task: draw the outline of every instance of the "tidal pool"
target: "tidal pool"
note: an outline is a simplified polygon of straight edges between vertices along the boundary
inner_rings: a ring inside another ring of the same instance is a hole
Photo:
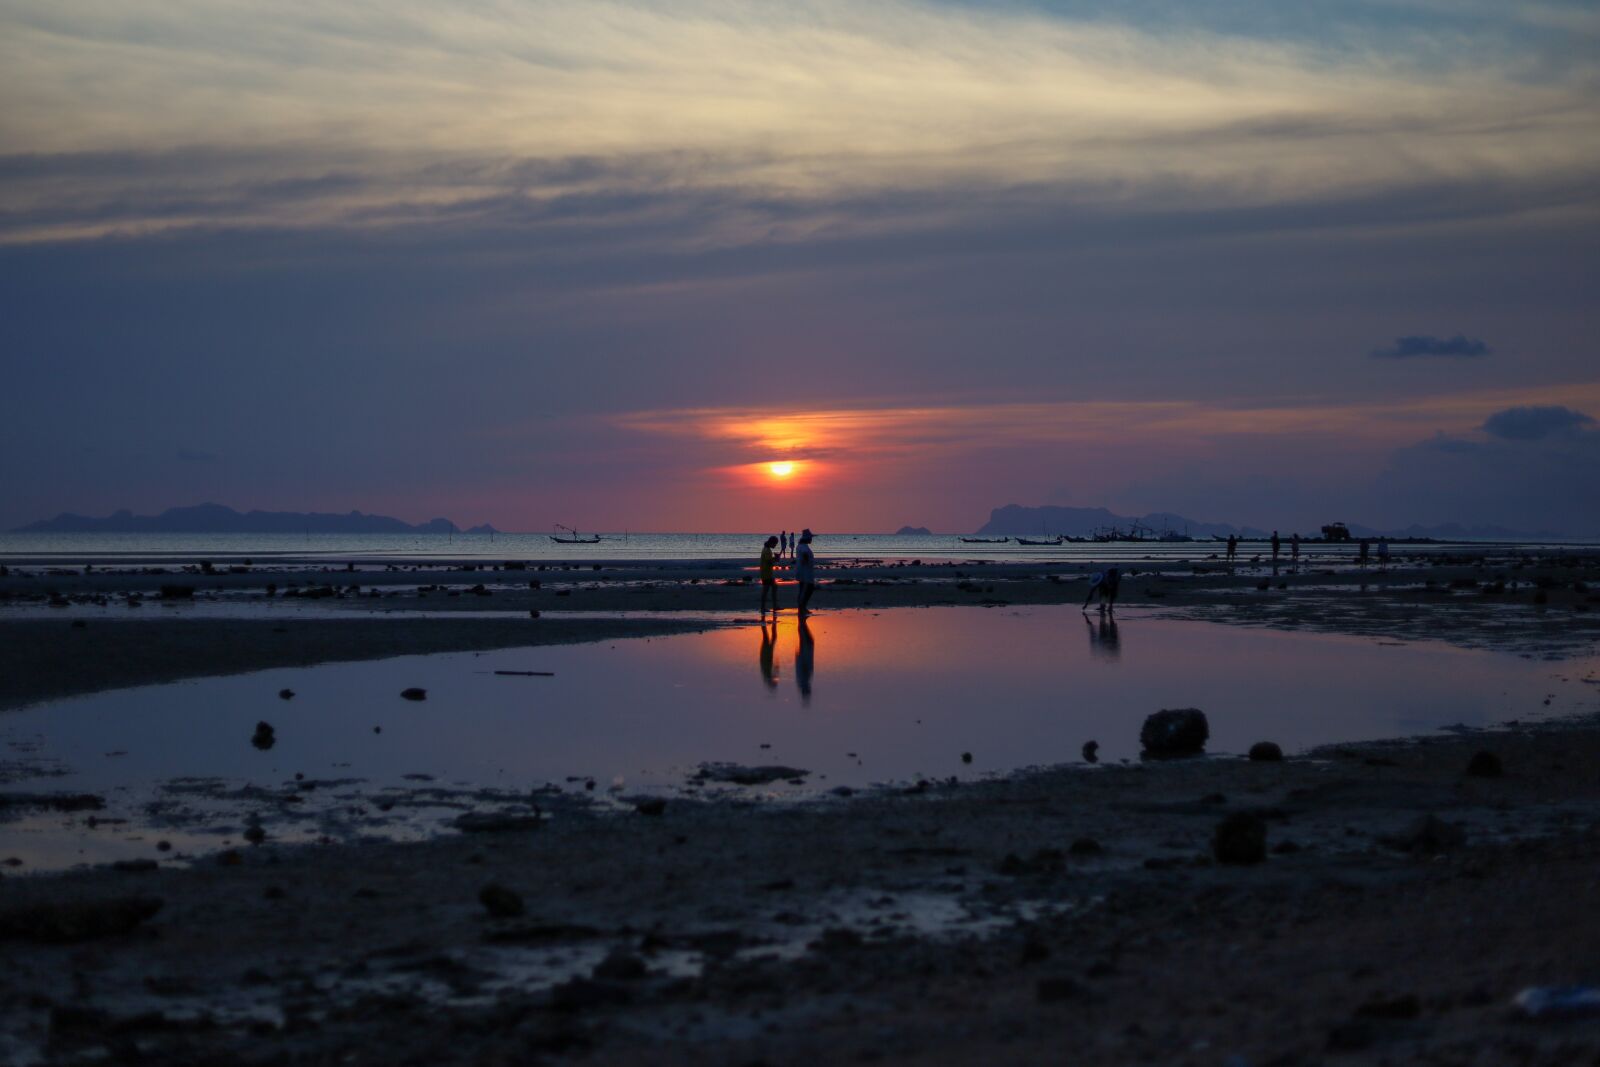
[[[1043,764],[1077,761],[1084,741],[1098,740],[1102,762],[1136,758],[1142,719],[1159,708],[1200,707],[1211,720],[1211,753],[1241,753],[1257,740],[1275,740],[1290,753],[1327,742],[1399,736],[1596,710],[1598,658],[1546,662],[1428,642],[1400,642],[1160,619],[1130,610],[1111,622],[1067,607],[933,608],[823,613],[801,626],[790,612],[775,623],[659,638],[427,656],[268,671],[102,693],[0,714],[0,780],[8,791],[100,793],[109,799],[104,812],[35,813],[0,824],[0,859],[17,855],[32,869],[129,856],[182,857],[239,839],[248,818],[259,817],[275,839],[435,833],[459,810],[551,787],[569,795],[604,797],[698,789],[690,778],[701,763],[779,764],[808,770],[804,783],[725,788],[742,796],[797,797],[925,777],[966,779]],[[261,720],[274,727],[270,749],[250,743]],[[402,699],[410,686],[428,690],[424,701]],[[173,843],[170,854],[151,851],[157,837]]]

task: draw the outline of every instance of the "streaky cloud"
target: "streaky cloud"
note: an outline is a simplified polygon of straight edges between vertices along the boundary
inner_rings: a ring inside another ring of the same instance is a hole
[[[1497,412],[1487,418],[1480,428],[1494,438],[1513,441],[1537,441],[1570,434],[1595,423],[1595,419],[1589,415],[1558,405],[1543,406],[1519,406]]]
[[[1426,357],[1462,358],[1477,358],[1491,355],[1492,349],[1482,340],[1458,335],[1447,338],[1442,338],[1430,335],[1415,335],[1398,337],[1392,346],[1373,350],[1371,354],[1374,358],[1389,359],[1406,359]]]

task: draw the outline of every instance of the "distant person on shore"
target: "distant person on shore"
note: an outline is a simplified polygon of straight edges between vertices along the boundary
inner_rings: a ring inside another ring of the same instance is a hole
[[[1387,539],[1380,539],[1377,552],[1380,569],[1386,569],[1389,562],[1390,551],[1390,547]]]
[[[809,602],[815,590],[814,554],[811,545],[813,534],[808,528],[802,531],[795,552],[795,561],[794,572],[799,587],[798,610],[801,617],[809,614]]]
[[[1270,538],[1271,552],[1274,566],[1276,566],[1280,555],[1281,547],[1280,537],[1278,531],[1274,530]]]
[[[1359,543],[1359,548],[1358,552],[1359,560],[1359,565],[1364,568],[1368,565],[1370,554],[1370,541],[1366,538],[1362,538]]]
[[[1291,535],[1291,560],[1293,565],[1297,567],[1299,559],[1301,541],[1297,532]]]
[[[788,539],[788,532],[785,530],[780,532],[777,538],[777,557],[779,560],[783,559],[787,551]]]
[[[761,552],[759,566],[759,575],[761,586],[760,614],[765,617],[769,594],[774,615],[779,608],[775,572],[775,561],[773,549],[779,542],[779,537],[770,536],[766,539]]]
[[[1113,611],[1120,584],[1120,571],[1118,567],[1110,566],[1105,571],[1096,573],[1091,579],[1090,587],[1082,608],[1085,612],[1090,603],[1099,597],[1099,611],[1104,612],[1109,608]]]
[[[1236,535],[1229,535],[1227,542],[1226,555],[1226,559],[1230,564],[1234,562],[1237,556],[1239,539]]]

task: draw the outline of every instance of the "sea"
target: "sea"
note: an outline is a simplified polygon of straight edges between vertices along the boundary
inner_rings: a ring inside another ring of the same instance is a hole
[[[0,564],[15,566],[199,562],[275,564],[308,564],[470,561],[495,563],[508,561],[605,563],[696,561],[748,559],[758,556],[767,533],[601,533],[599,543],[559,544],[547,533],[496,533],[488,534],[0,533]],[[819,558],[839,560],[979,560],[1002,562],[1182,561],[1222,555],[1223,543],[1209,539],[1186,542],[1074,542],[1040,546],[1020,544],[1014,537],[1002,543],[974,543],[955,535],[906,535],[839,533],[818,532],[812,545]],[[1395,542],[1389,550],[1396,557],[1491,549],[1511,553],[1546,554],[1594,550],[1594,544],[1526,542]],[[1357,545],[1308,542],[1301,547],[1305,561],[1343,562],[1355,559]],[[1242,541],[1238,557],[1243,563],[1258,555],[1270,560],[1270,551],[1265,541]],[[1288,561],[1290,549],[1285,541],[1282,558]]]

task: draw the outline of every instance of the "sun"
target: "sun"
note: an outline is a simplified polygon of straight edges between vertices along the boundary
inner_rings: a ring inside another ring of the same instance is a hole
[[[788,461],[780,461],[768,464],[768,471],[774,478],[783,479],[790,477],[795,472],[795,463]]]

